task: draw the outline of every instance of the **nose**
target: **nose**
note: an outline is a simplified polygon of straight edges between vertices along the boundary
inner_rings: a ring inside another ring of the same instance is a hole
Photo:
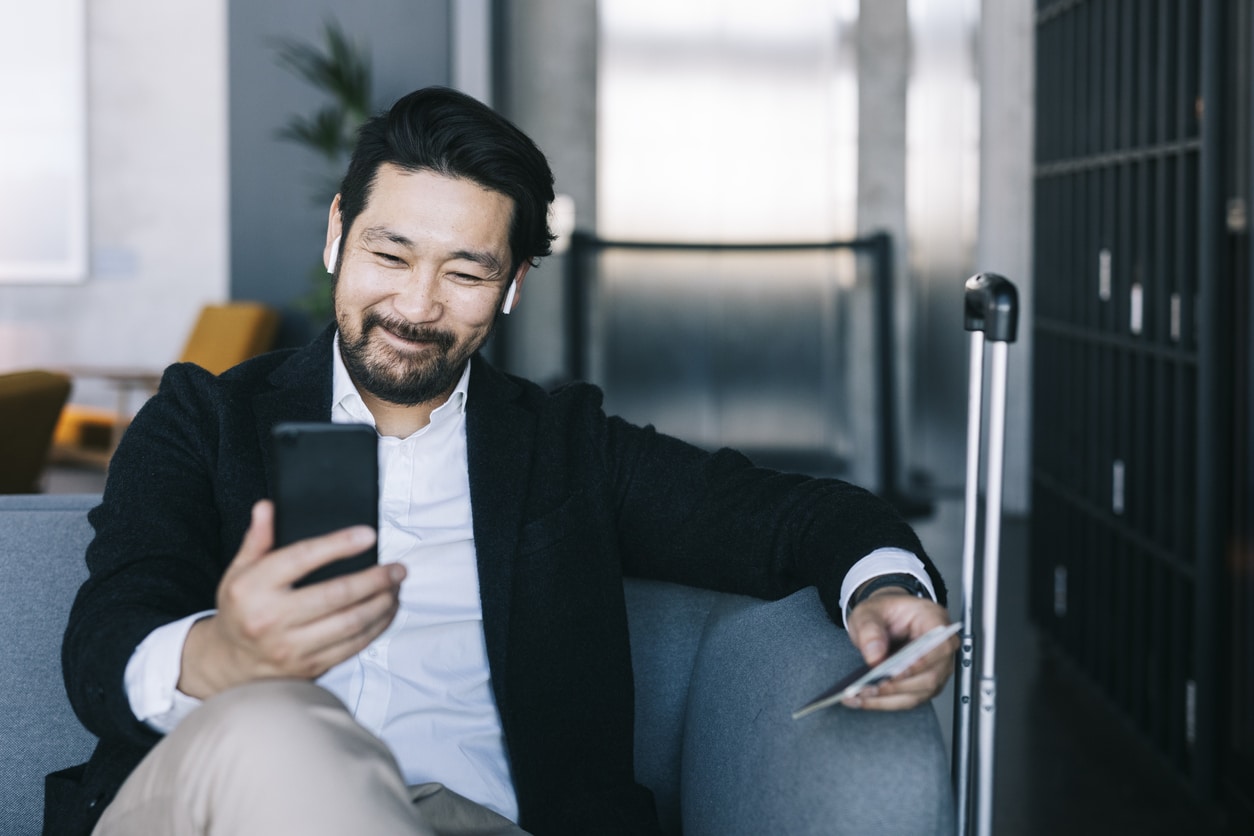
[[[422,271],[410,274],[394,295],[393,305],[397,313],[412,323],[424,323],[437,321],[443,313],[444,303],[441,286],[435,271]]]

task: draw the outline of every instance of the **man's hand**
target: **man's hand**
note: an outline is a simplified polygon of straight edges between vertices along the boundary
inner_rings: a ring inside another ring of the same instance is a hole
[[[847,628],[852,642],[861,652],[866,663],[872,667],[887,657],[890,646],[900,646],[934,628],[950,623],[947,611],[937,603],[910,594],[900,588],[886,587],[874,592],[851,611],[847,620]],[[898,676],[867,689],[843,703],[849,707],[876,710],[902,710],[914,707],[931,699],[941,690],[953,671],[954,655],[958,648],[959,637],[953,636]]]
[[[259,679],[287,677],[313,679],[359,652],[387,628],[399,607],[399,590],[406,571],[400,564],[383,565],[296,589],[291,585],[312,570],[337,559],[359,553],[373,542],[377,534],[370,527],[352,527],[273,551],[273,504],[263,499],[254,506],[251,523],[239,551],[220,582],[217,593],[217,613],[194,624],[184,646],[178,690],[201,700],[235,685]]]

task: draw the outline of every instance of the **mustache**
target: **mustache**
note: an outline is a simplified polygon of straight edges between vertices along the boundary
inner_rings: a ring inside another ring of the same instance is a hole
[[[362,326],[362,335],[377,327],[386,330],[406,340],[433,343],[444,351],[451,349],[455,343],[455,338],[451,333],[434,328],[416,325],[398,317],[387,317],[371,311],[364,316]]]

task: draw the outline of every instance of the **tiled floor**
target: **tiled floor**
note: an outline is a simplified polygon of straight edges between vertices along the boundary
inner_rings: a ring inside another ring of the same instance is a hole
[[[1000,836],[1108,836],[1112,834],[1217,836],[1226,832],[1190,801],[1186,792],[1103,704],[1100,697],[1043,648],[1026,619],[1027,520],[1010,518],[1005,520],[1001,553],[999,623],[997,633],[997,708],[993,831]],[[934,515],[914,522],[922,539],[951,586],[951,609],[956,615],[960,606],[962,511],[960,499],[941,500]],[[96,470],[54,467],[45,483],[48,492],[99,492],[103,486],[103,476]],[[935,703],[947,736],[952,714],[952,685]]]

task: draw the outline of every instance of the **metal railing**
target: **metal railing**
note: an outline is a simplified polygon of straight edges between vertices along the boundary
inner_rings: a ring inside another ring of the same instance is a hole
[[[896,335],[894,325],[893,249],[891,236],[882,232],[844,241],[782,243],[739,243],[735,244],[615,240],[603,239],[582,231],[575,231],[566,255],[564,276],[566,307],[565,375],[571,379],[584,379],[589,373],[589,355],[592,285],[597,279],[595,261],[601,254],[612,251],[711,253],[764,253],[849,251],[869,259],[874,311],[874,366],[876,426],[876,492],[908,516],[919,516],[931,513],[931,500],[911,494],[904,483],[897,383]]]

